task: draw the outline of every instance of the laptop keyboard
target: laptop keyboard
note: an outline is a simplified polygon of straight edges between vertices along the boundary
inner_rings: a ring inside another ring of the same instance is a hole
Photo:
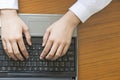
[[[28,46],[25,41],[26,47],[30,55],[29,59],[27,59],[23,61],[15,61],[11,59],[10,60],[4,51],[2,47],[2,44],[0,40],[0,74],[5,73],[9,76],[11,75],[14,76],[55,76],[56,75],[60,76],[60,75],[64,76],[68,75],[66,76],[76,75],[76,38],[72,38],[72,41],[68,51],[66,55],[54,61],[48,60],[41,60],[39,59],[39,55],[40,55],[43,49],[42,44],[42,37],[33,37],[32,40],[32,46]],[[23,73],[25,74],[20,74]],[[1,75],[4,76],[6,75]],[[8,74],[9,73],[11,74]],[[50,74],[52,75],[49,75]]]

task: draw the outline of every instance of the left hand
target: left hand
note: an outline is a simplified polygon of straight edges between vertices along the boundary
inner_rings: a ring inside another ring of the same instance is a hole
[[[45,47],[40,56],[40,60],[41,59],[45,58],[51,60],[55,60],[60,57],[66,54],[67,51],[70,45],[71,41],[72,34],[74,30],[77,25],[78,24],[74,24],[69,21],[71,19],[68,19],[69,16],[67,15],[71,13],[69,12],[68,12],[66,16],[65,14],[64,17],[59,20],[51,25],[46,31],[46,32],[43,38],[43,46],[45,46]]]

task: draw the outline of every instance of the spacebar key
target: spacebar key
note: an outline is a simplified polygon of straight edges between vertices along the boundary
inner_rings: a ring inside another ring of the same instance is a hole
[[[33,73],[35,74],[29,73],[8,73],[7,72],[8,76],[17,77],[27,77],[38,76],[38,73]]]
[[[55,72],[54,73],[48,72],[44,72],[40,73],[7,73],[8,75],[8,77],[55,77],[54,75],[56,74],[56,77],[65,77],[69,77],[74,75],[75,77],[75,73],[73,72],[74,73],[64,72],[59,73]],[[61,75],[60,76],[60,74],[61,74]]]
[[[31,73],[27,72],[29,73],[7,73],[8,76],[13,77],[42,77],[47,75],[44,73]]]

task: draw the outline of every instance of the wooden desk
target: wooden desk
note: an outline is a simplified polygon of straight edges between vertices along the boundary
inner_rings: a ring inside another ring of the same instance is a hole
[[[93,16],[83,24],[80,24],[79,31],[78,29],[79,41],[79,49],[78,47],[79,55],[79,80],[120,80],[120,0],[113,0],[113,1],[110,5],[100,12]],[[75,0],[71,0],[67,1],[63,0],[20,0],[20,8],[19,12],[24,13],[51,13],[49,14],[58,13],[65,13],[70,6],[75,2]]]

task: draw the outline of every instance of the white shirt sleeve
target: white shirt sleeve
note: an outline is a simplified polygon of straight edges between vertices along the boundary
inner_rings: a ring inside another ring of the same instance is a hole
[[[0,9],[18,9],[18,0],[0,0]]]
[[[98,12],[107,6],[112,0],[78,0],[75,4],[72,4],[74,5],[69,8],[70,12],[71,11],[84,23],[89,17]]]

